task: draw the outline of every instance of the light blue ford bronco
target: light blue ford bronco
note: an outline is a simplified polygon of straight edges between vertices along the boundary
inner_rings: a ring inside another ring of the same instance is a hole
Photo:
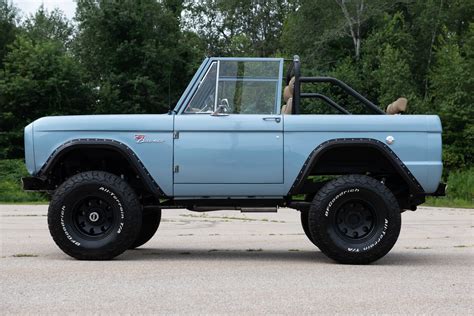
[[[68,116],[40,118],[25,128],[25,152],[27,169],[32,176],[23,179],[24,190],[45,191],[52,195],[48,215],[49,230],[56,244],[67,254],[77,259],[96,260],[112,259],[129,249],[141,246],[153,236],[159,226],[162,209],[185,208],[192,211],[237,210],[244,212],[276,212],[281,206],[300,210],[302,227],[310,241],[329,257],[340,263],[363,264],[373,262],[388,253],[398,238],[401,226],[401,212],[414,209],[429,195],[444,195],[445,184],[440,183],[442,171],[441,121],[436,115],[396,115],[406,109],[406,99],[400,98],[389,106],[385,112],[344,83],[334,78],[300,76],[300,59],[296,56],[288,62],[280,58],[206,58],[176,105],[168,114]],[[348,109],[325,95],[314,92],[303,92],[320,83],[332,84],[360,102],[369,113],[351,115]],[[303,99],[318,100],[338,113],[331,115],[302,115],[300,110]]]

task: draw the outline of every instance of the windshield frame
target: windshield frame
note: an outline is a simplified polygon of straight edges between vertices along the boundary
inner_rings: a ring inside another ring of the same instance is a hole
[[[176,105],[173,112],[179,115],[184,113],[187,106],[194,96],[197,90],[213,63],[217,62],[219,66],[219,61],[265,62],[279,62],[279,68],[275,109],[275,114],[280,114],[281,110],[282,87],[284,60],[283,58],[263,58],[241,57],[213,57],[211,58],[206,58],[196,72],[191,81]],[[237,114],[241,116],[246,114]],[[201,114],[208,114],[204,112]]]

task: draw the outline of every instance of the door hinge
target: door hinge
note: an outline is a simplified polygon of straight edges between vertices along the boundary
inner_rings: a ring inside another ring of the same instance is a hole
[[[179,165],[175,165],[174,168],[174,173],[179,173]]]
[[[179,139],[179,131],[175,131],[173,134],[173,138],[175,139]]]

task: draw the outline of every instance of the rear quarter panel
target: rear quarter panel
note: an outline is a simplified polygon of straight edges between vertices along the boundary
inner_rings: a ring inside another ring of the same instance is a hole
[[[342,138],[370,138],[386,143],[386,136],[394,136],[395,142],[390,147],[420,183],[426,193],[431,193],[435,191],[441,178],[442,169],[441,152],[441,123],[438,116],[428,115],[285,115],[284,120],[284,152],[285,184],[291,186],[311,152],[320,144],[328,140]]]

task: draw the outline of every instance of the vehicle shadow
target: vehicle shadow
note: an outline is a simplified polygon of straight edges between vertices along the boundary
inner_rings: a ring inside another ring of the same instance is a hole
[[[317,250],[312,251],[304,250],[286,250],[244,249],[220,249],[170,248],[164,249],[145,248],[141,249],[129,250],[117,258],[117,260],[133,261],[152,260],[215,261],[263,261],[302,262],[326,264],[337,264],[336,262],[328,258],[321,252]],[[451,253],[425,252],[415,251],[411,252],[392,250],[387,256],[369,265],[373,266],[452,266],[455,262],[457,266],[463,266],[470,267],[473,256],[469,252],[457,253]]]
[[[474,257],[471,253],[467,252],[457,253],[450,253],[433,251],[429,252],[422,252],[425,250],[419,250],[421,251],[403,252],[393,251],[383,258],[373,264],[388,266],[424,266],[428,267],[435,266],[441,266],[472,267],[472,261]]]
[[[231,261],[282,261],[305,262],[332,262],[324,254],[319,251],[293,250],[236,249],[159,249],[146,248],[142,249],[130,250],[121,255],[118,260],[182,260],[203,261],[207,260],[212,261],[216,260]]]

